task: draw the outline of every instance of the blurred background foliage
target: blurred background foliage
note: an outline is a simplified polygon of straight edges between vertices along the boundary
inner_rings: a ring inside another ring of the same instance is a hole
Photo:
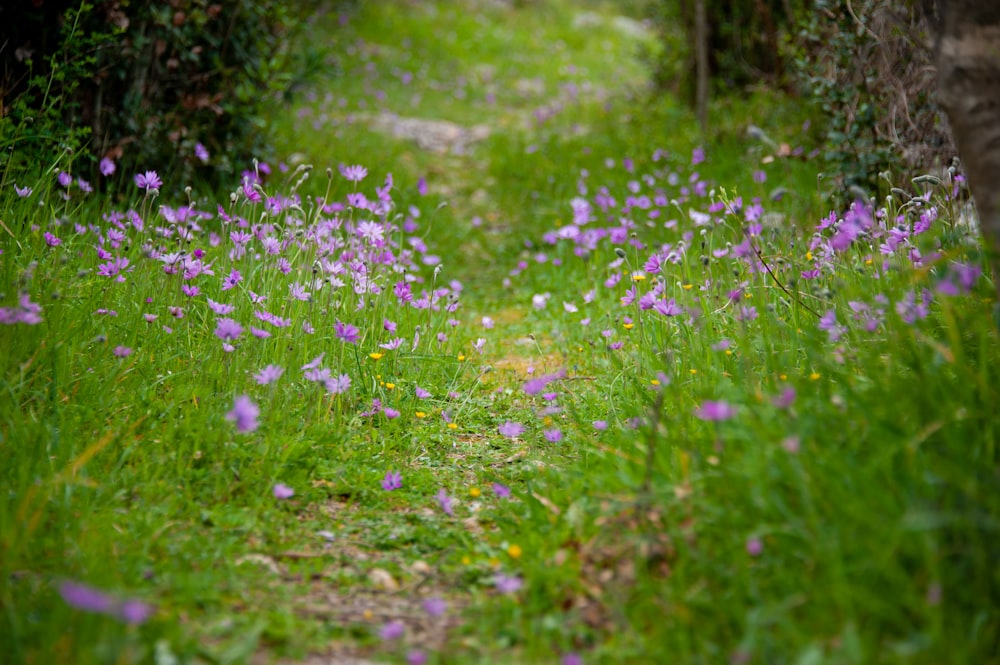
[[[300,78],[317,69],[307,44],[295,43],[297,27],[313,15],[343,3],[309,1],[292,3],[271,0],[100,0],[91,3],[72,0],[15,0],[0,7],[0,139],[5,163],[16,158],[27,164],[50,161],[55,148],[72,155],[73,169],[79,174],[90,172],[95,179],[98,160],[107,156],[120,164],[120,174],[155,168],[174,175],[173,181],[189,181],[193,174],[217,183],[220,176],[248,166],[251,156],[266,157],[265,111],[268,104],[279,103]],[[195,146],[201,143],[209,159],[196,155]]]
[[[320,0],[287,3],[276,0],[102,0],[83,4],[72,0],[16,0],[0,9],[0,139],[5,162],[15,158],[37,164],[57,146],[73,154],[77,171],[83,158],[96,178],[96,162],[104,156],[117,160],[125,173],[153,167],[174,174],[176,183],[197,175],[217,184],[247,166],[251,157],[268,158],[266,105],[280,103],[298,83],[319,71],[331,75],[308,45],[296,39],[298,26],[325,12],[349,10],[350,1]],[[955,152],[944,117],[934,101],[935,74],[931,63],[927,10],[915,0],[618,0],[619,11],[643,18],[656,28],[662,47],[646,55],[654,90],[695,102],[694,9],[697,2],[705,2],[712,98],[739,95],[748,89],[766,87],[797,96],[815,109],[812,132],[822,146],[825,191],[836,203],[857,197],[852,187],[878,192],[882,171],[905,177],[948,166]],[[205,162],[194,153],[200,142],[212,157]]]
[[[783,90],[812,105],[818,120],[814,129],[822,145],[826,193],[839,202],[858,197],[855,187],[870,192],[886,187],[879,174],[889,170],[894,176],[908,177],[947,167],[956,153],[944,114],[935,102],[936,77],[932,62],[932,3],[903,0],[651,0],[645,6],[660,35],[664,48],[650,60],[656,86],[694,104],[695,86],[694,5],[704,1],[708,20],[709,65],[713,96],[736,95],[752,86]]]

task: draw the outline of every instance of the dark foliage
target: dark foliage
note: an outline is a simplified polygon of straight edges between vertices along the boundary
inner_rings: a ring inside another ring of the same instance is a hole
[[[99,0],[92,4],[59,0],[15,0],[0,9],[0,92],[3,96],[0,135],[8,159],[36,160],[60,147],[73,152],[76,171],[87,170],[78,160],[115,159],[124,173],[153,168],[176,174],[176,181],[187,180],[196,172],[203,177],[214,178],[246,166],[252,156],[264,156],[262,111],[268,103],[278,103],[293,83],[289,58],[289,43],[296,22],[315,10],[315,3],[294,3],[295,12],[278,0]],[[195,146],[201,143],[211,157],[207,161],[196,156]]]

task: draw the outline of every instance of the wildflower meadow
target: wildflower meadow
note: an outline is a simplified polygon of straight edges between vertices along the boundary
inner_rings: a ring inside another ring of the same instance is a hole
[[[605,2],[586,6],[554,0],[534,3],[365,3],[316,17],[309,31],[340,34],[321,54],[329,71],[269,111],[277,156],[249,161],[219,190],[154,162],[129,173],[112,157],[94,164],[61,149],[0,177],[0,659],[12,663],[796,663],[990,663],[1000,658],[1000,362],[995,289],[960,168],[909,179],[887,171],[879,188],[836,205],[818,192],[820,142],[797,101],[766,91],[712,105],[719,130],[704,135],[681,103],[641,96],[645,71],[634,53],[651,39]],[[177,159],[214,162],[207,139]],[[434,121],[409,136],[405,119]]]

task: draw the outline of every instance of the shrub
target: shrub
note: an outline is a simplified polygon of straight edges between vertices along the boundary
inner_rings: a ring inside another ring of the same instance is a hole
[[[274,0],[172,0],[168,2],[103,0],[80,4],[51,1],[22,2],[1,11],[0,42],[9,45],[2,50],[3,117],[0,122],[0,138],[5,146],[17,148],[22,161],[36,163],[56,145],[74,150],[85,145],[91,164],[104,157],[121,162],[121,173],[152,167],[177,172],[177,182],[196,174],[214,178],[233,171],[264,150],[262,109],[289,89],[291,78],[288,46],[297,15],[284,3]],[[304,12],[309,6],[298,4],[297,11]]]

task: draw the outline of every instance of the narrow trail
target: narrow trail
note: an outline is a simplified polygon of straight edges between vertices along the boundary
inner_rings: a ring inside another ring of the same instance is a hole
[[[367,3],[358,14],[336,19],[337,28],[347,33],[342,50],[331,49],[326,62],[340,75],[320,80],[301,96],[281,134],[286,147],[297,152],[290,161],[310,162],[319,167],[341,163],[362,163],[379,178],[391,171],[402,188],[417,189],[431,230],[429,242],[442,245],[441,253],[458,264],[445,266],[447,278],[462,281],[465,319],[491,315],[497,325],[493,337],[501,340],[481,359],[490,369],[484,380],[498,387],[522,381],[529,367],[543,373],[558,370],[563,358],[531,337],[524,325],[525,308],[502,303],[498,287],[516,260],[519,236],[538,236],[542,217],[532,203],[552,182],[539,182],[531,170],[534,159],[564,159],[560,154],[540,155],[536,143],[545,136],[582,138],[591,131],[585,120],[644,83],[645,72],[635,58],[640,46],[653,38],[642,24],[626,17],[587,12],[561,3],[527,3],[522,9],[500,1],[469,0],[457,3]],[[402,552],[385,552],[368,539],[336,537],[326,543],[322,552],[293,552],[248,558],[244,565],[259,566],[281,585],[298,587],[295,613],[315,620],[343,623],[359,619],[376,626],[399,620],[407,622],[410,646],[439,652],[462,620],[462,608],[474,599],[453,574],[443,574],[433,556],[410,560]],[[483,435],[462,435],[449,457],[457,465],[504,468],[513,464],[545,464],[539,460],[525,460],[526,449],[496,444]],[[314,555],[341,562],[341,567],[356,568],[367,584],[334,590],[323,576],[310,581],[291,571],[292,564]],[[370,665],[370,650],[349,637],[301,660],[280,660],[284,665]],[[318,518],[340,522],[372,518],[350,501],[334,499],[318,507]],[[452,610],[445,617],[430,617],[421,606],[429,596],[447,598]],[[481,537],[482,528],[474,515],[461,525],[472,538]],[[267,651],[259,651],[256,663],[272,662]],[[427,210],[426,200],[441,201],[436,210]],[[421,519],[419,515],[398,514],[393,519]],[[568,179],[580,168],[565,164]]]

